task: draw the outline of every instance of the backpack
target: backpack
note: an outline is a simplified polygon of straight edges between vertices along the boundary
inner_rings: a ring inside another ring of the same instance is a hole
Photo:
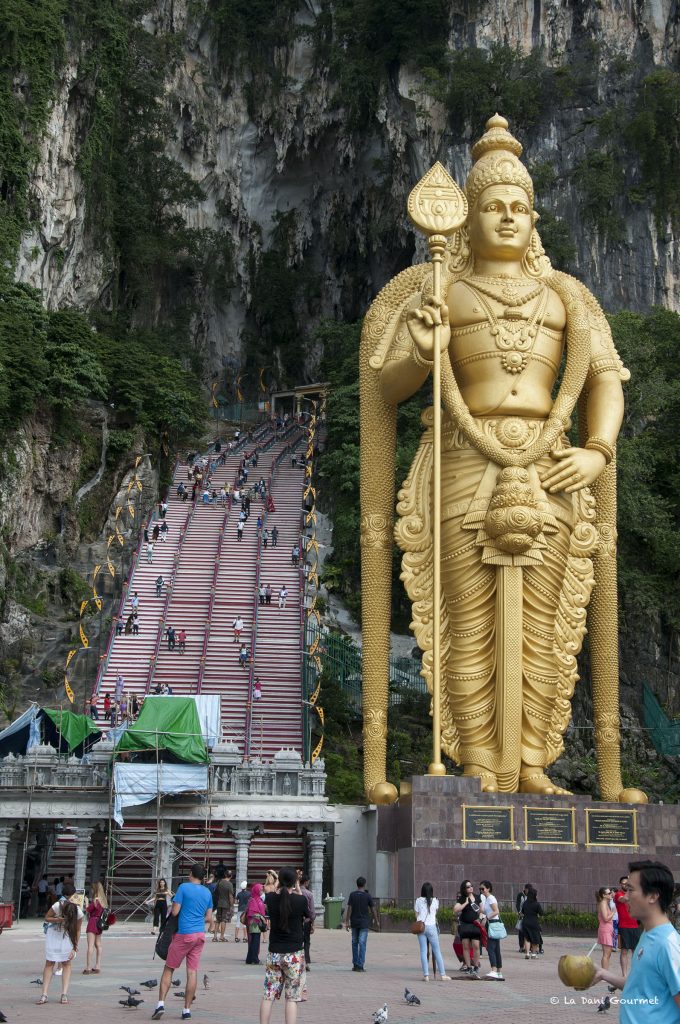
[[[170,945],[175,934],[177,933],[179,924],[179,915],[171,915],[167,917],[165,925],[158,937],[155,946],[155,953],[161,960],[166,960]]]
[[[116,923],[117,919],[116,915],[110,907],[106,907],[101,909],[96,922],[97,931],[100,933],[108,929]]]

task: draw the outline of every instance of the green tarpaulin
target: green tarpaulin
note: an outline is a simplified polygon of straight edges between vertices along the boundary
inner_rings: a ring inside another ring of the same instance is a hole
[[[55,710],[43,708],[43,712],[52,722],[57,732],[68,747],[69,753],[80,746],[91,734],[100,734],[101,730],[95,725],[89,717],[66,710]]]
[[[180,761],[186,763],[208,763],[209,759],[194,699],[175,696],[146,696],[139,717],[122,735],[116,747],[116,751],[168,751]]]

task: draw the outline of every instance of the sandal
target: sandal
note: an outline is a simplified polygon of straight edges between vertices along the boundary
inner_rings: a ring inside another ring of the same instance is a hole
[[[47,1003],[48,999],[47,995],[43,994],[36,1003],[36,1005],[43,1005]]]
[[[68,996],[66,994],[62,994],[60,999],[60,1003],[63,1004],[68,1004],[69,1002]]]
[[[82,971],[83,976],[84,975],[90,975],[92,972],[92,970],[88,968],[87,968]]]
[[[98,974],[100,973],[100,969],[98,968],[92,968],[91,973],[94,974]]]

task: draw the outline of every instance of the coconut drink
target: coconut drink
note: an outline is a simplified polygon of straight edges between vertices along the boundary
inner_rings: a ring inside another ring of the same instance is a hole
[[[558,973],[561,981],[567,986],[572,987],[576,990],[581,991],[589,988],[592,984],[596,971],[595,965],[589,956],[577,955],[563,955],[558,962]]]

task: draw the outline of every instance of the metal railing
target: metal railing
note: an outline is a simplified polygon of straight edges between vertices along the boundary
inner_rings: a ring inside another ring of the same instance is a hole
[[[668,718],[663,709],[647,684],[643,682],[643,701],[644,723],[649,732],[650,738],[657,752],[663,756],[680,756],[680,720],[673,720]]]
[[[361,651],[347,635],[319,628],[314,620],[308,618],[305,633],[305,647],[306,679],[310,681],[313,675],[308,651],[318,639],[317,653],[321,659],[323,673],[326,679],[335,683],[341,688],[358,711],[362,708],[362,672]],[[390,706],[399,705],[410,697],[425,696],[428,691],[421,673],[421,662],[415,658],[391,656],[389,660]]]

